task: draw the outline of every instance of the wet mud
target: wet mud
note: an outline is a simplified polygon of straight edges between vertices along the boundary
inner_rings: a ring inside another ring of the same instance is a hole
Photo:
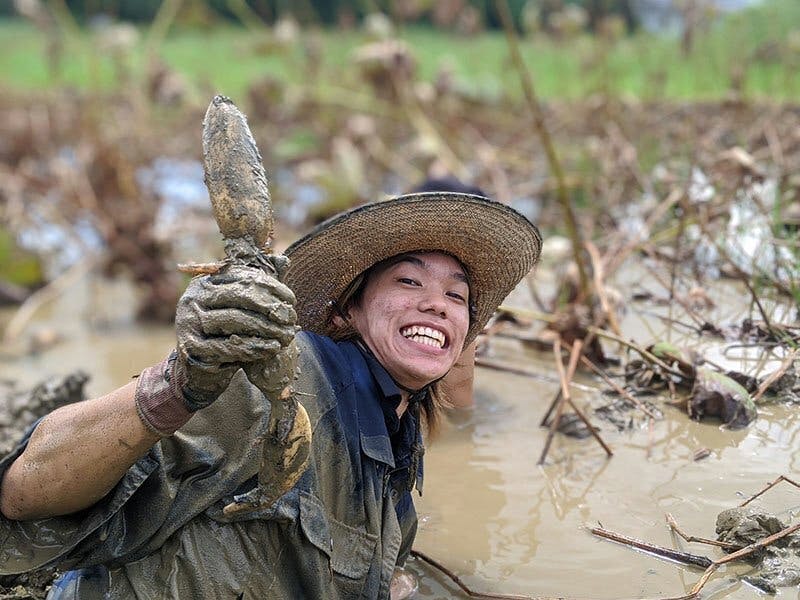
[[[800,535],[792,534],[767,547],[757,550],[748,561],[755,566],[756,574],[746,576],[747,582],[769,593],[776,593],[778,588],[797,586],[800,582]],[[733,543],[742,548],[787,528],[790,524],[761,508],[752,505],[725,510],[717,516],[716,530],[719,541]]]

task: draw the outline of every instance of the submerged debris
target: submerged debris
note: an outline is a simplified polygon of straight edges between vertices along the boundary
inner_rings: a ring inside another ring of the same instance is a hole
[[[706,417],[717,417],[727,426],[733,429],[745,427],[751,423],[757,416],[757,410],[756,406],[747,390],[728,376],[706,368],[698,369],[688,407],[689,416],[694,419],[701,420]]]
[[[646,551],[658,557],[705,568],[704,574],[691,589],[690,593],[674,600],[686,600],[698,598],[700,591],[719,567],[734,560],[746,560],[755,566],[757,573],[743,579],[766,593],[776,593],[778,588],[800,585],[800,523],[788,526],[776,516],[750,503],[783,481],[800,489],[800,484],[784,476],[780,477],[737,507],[724,510],[717,516],[716,523],[717,540],[688,535],[681,530],[673,516],[667,512],[666,520],[672,532],[687,542],[702,543],[721,548],[726,554],[723,558],[713,559],[663,547],[609,531],[600,526],[589,529],[593,534]]]

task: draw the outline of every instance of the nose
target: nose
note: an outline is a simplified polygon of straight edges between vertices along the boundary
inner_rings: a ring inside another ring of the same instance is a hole
[[[441,292],[431,290],[424,294],[419,303],[419,311],[434,314],[442,318],[447,318],[447,305],[445,295]]]

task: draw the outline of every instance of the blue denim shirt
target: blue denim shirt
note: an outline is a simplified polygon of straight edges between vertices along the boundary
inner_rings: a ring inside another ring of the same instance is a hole
[[[225,393],[212,405],[196,414],[177,434],[161,440],[132,467],[112,491],[96,505],[72,515],[24,522],[0,519],[0,574],[17,573],[48,566],[74,570],[54,587],[54,598],[272,598],[301,599],[388,598],[392,572],[410,553],[417,522],[408,482],[421,486],[421,459],[414,478],[407,474],[414,463],[412,445],[422,443],[414,411],[407,411],[390,438],[382,403],[397,403],[400,391],[380,365],[351,342],[339,342],[304,332],[296,338],[300,351],[299,376],[294,388],[309,415],[313,432],[309,466],[294,488],[269,507],[254,513],[227,518],[221,510],[234,496],[253,487],[260,459],[259,437],[267,423],[270,405],[240,370]],[[27,444],[27,438],[0,463],[0,477]]]

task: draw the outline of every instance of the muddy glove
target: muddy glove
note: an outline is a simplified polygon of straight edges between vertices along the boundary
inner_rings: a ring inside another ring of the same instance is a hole
[[[229,265],[217,274],[199,277],[192,280],[178,303],[175,320],[177,348],[168,359],[142,373],[136,393],[137,409],[146,426],[161,435],[169,435],[186,422],[192,413],[211,404],[228,387],[235,372],[243,367],[253,375],[256,384],[262,382],[270,388],[292,378],[296,353],[292,341],[297,330],[294,293],[278,280],[287,263],[283,257],[269,257],[269,264],[276,276],[270,275],[262,269],[239,265]]]
[[[176,313],[177,356],[175,371],[178,380],[185,378],[182,390],[188,409],[192,411],[208,406],[227,388],[235,371],[249,363],[269,363],[291,343],[297,330],[294,293],[275,277],[260,269],[233,264],[218,274],[194,279],[179,301]]]
[[[262,391],[268,399],[278,398],[286,387],[291,384],[294,378],[298,353],[296,345],[293,341],[271,360],[253,362],[243,366],[248,379],[252,383]]]

